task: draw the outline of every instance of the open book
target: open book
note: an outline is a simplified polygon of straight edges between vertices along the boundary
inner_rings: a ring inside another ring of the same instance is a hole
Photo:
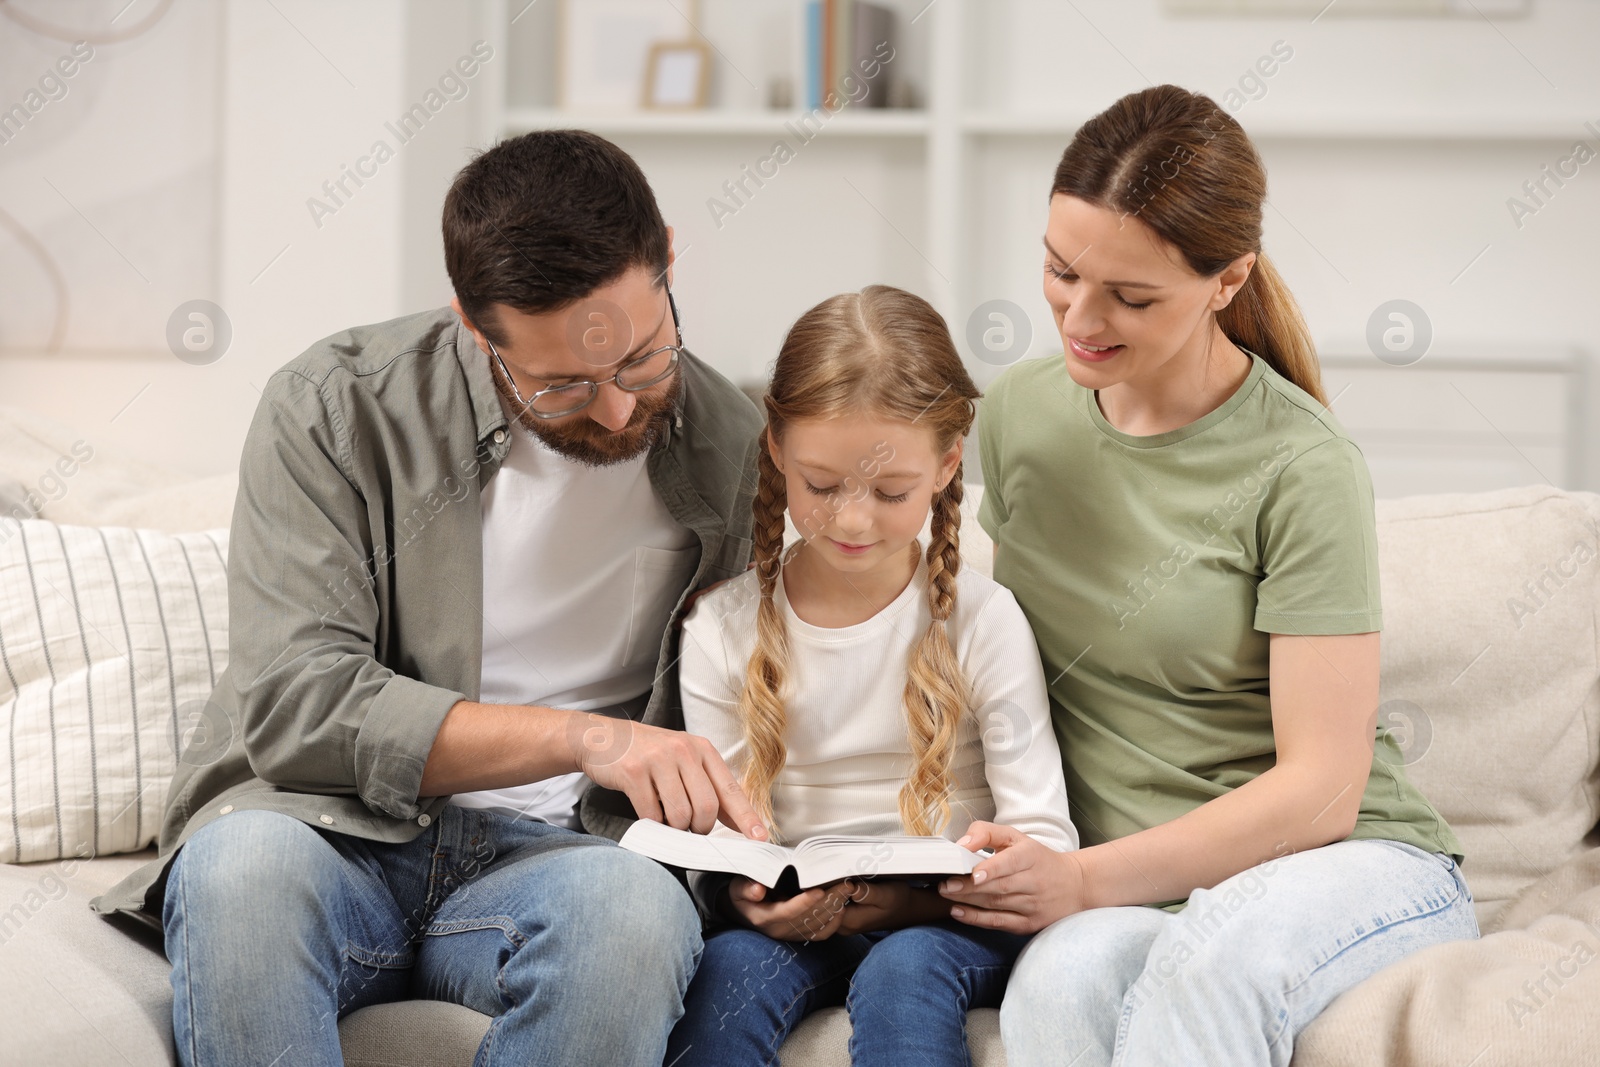
[[[652,820],[638,820],[620,838],[621,846],[659,861],[691,870],[727,872],[744,875],[769,888],[778,887],[787,870],[793,872],[790,885],[801,890],[851,877],[902,876],[934,876],[968,873],[991,852],[974,853],[941,836],[817,836],[790,847],[738,837],[702,835],[673,828]]]

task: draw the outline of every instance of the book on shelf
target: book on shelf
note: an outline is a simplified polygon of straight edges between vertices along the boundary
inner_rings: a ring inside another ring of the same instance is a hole
[[[837,105],[847,102],[856,107],[887,107],[890,96],[888,63],[895,54],[896,14],[894,8],[867,0],[808,0],[800,6],[801,22],[798,35],[800,103],[807,110],[823,109],[831,93]]]
[[[846,55],[852,57],[853,65],[849,70],[864,87],[861,97],[854,106],[879,108],[888,106],[890,70],[884,62],[884,56],[893,55],[895,19],[894,10],[881,4],[855,0],[852,36]]]
[[[634,823],[619,840],[622,847],[670,865],[692,870],[741,874],[773,890],[795,892],[849,878],[898,877],[931,884],[946,875],[967,874],[992,852],[972,852],[945,838],[933,836],[818,836],[805,839],[791,847],[729,835],[701,835],[642,818]]]
[[[822,0],[808,0],[802,6],[804,23],[802,35],[803,49],[800,61],[801,79],[803,91],[800,101],[804,109],[813,111],[821,107],[822,87],[824,80],[822,52],[824,17]]]

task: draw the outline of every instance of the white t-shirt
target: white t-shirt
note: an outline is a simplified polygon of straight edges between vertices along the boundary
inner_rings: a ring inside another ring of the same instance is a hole
[[[618,705],[649,693],[669,615],[693,576],[699,552],[697,535],[674,520],[650,484],[645,457],[597,469],[562,457],[512,419],[510,451],[482,494],[484,609],[481,702],[593,710]],[[521,786],[454,794],[452,803],[579,829],[576,806],[590,779],[576,772]]]
[[[789,632],[786,762],[773,786],[774,816],[783,844],[822,834],[895,835],[906,833],[898,814],[898,793],[912,766],[903,699],[911,650],[931,624],[926,561],[920,550],[916,573],[897,599],[866,621],[840,628],[819,627],[801,620],[790,607],[781,577],[774,593]],[[965,567],[958,573],[956,602],[946,626],[955,652],[973,690],[973,712],[961,723],[952,770],[951,820],[943,836],[958,839],[973,820],[1010,824],[1058,851],[1077,848],[1079,838],[1069,813],[1061,758],[1052,726],[1043,671],[1032,631],[1012,592],[985,576]],[[755,571],[748,571],[700,597],[684,621],[679,680],[687,731],[708,737],[738,775],[747,755],[736,705],[755,643],[759,585]],[[738,834],[719,822],[713,834]]]

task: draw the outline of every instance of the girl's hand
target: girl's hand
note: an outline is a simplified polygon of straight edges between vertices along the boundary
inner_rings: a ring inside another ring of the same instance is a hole
[[[785,900],[766,902],[767,888],[745,876],[734,876],[728,887],[729,902],[745,924],[771,938],[786,941],[822,941],[836,933],[845,915],[849,885],[844,882],[810,889]]]
[[[842,936],[892,928],[909,901],[910,889],[905,883],[896,881],[876,883],[848,880],[841,884],[846,894],[847,905],[837,931]]]
[[[849,893],[847,906],[836,932],[839,936],[893,929],[950,919],[950,904],[932,890],[914,888],[904,881],[890,880],[869,882],[849,880],[844,884]]]
[[[971,850],[994,849],[995,855],[979,863],[971,875],[950,877],[938,887],[943,898],[957,903],[950,916],[968,925],[1032,935],[1058,919],[1085,909],[1082,868],[1074,852],[1057,852],[1013,827],[975,821],[958,844]]]

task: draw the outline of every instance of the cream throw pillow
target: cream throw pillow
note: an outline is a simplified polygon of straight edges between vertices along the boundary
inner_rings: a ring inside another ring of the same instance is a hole
[[[197,728],[226,731],[228,724],[205,712],[216,680],[226,664],[228,628],[226,573],[227,529],[176,535],[124,528],[66,526],[41,520],[0,519],[0,833],[0,861],[21,862],[138,851],[156,840],[169,784],[181,746]]]

